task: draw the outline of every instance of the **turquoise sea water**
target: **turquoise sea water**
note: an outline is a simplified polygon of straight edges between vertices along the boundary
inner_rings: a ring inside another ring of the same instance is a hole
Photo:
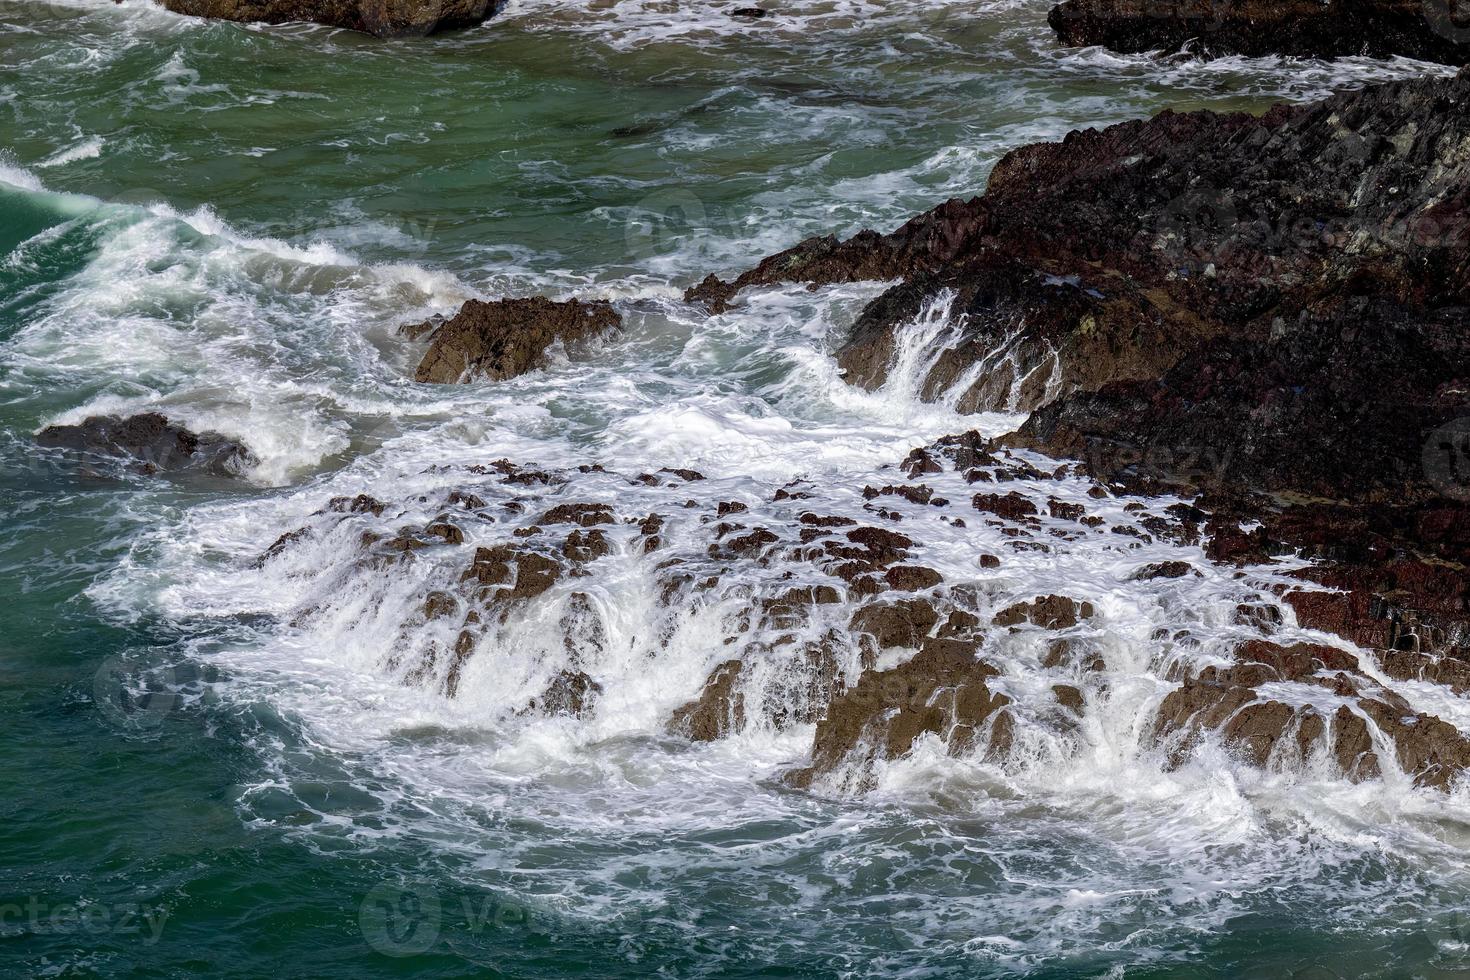
[[[950,196],[976,194],[1007,147],[1170,108],[1248,109],[1434,68],[1406,62],[1162,61],[1056,49],[1044,27],[1045,3],[790,1],[764,22],[734,22],[716,4],[521,2],[481,30],[393,43],[306,26],[258,28],[184,20],[137,1],[1,2],[0,13],[0,435],[0,971],[41,976],[980,977],[1444,977],[1466,968],[1464,800],[1239,772],[1222,756],[1170,773],[1139,747],[1121,708],[1063,770],[1017,778],[955,760],[930,760],[861,798],[795,794],[775,780],[801,740],[756,736],[698,749],[662,735],[658,719],[699,688],[707,652],[698,640],[584,728],[511,722],[492,672],[454,701],[401,684],[377,655],[371,622],[343,615],[302,627],[299,611],[349,587],[315,574],[351,557],[323,549],[286,575],[252,569],[252,558],[339,491],[411,496],[434,464],[505,456],[544,465],[700,466],[715,493],[764,495],[798,474],[841,487],[932,437],[969,425],[896,390],[862,398],[843,389],[827,356],[869,288],[785,292],[709,322],[676,298],[707,271],[730,273],[809,234],[889,227]],[[393,329],[468,298],[533,293],[610,297],[628,319],[627,335],[596,364],[563,364],[511,385],[443,391],[404,380],[415,354]],[[247,481],[172,480],[91,471],[30,446],[44,424],[148,408],[247,440],[262,461]],[[1113,642],[1125,661],[1154,608],[1117,592]],[[633,582],[610,582],[605,599],[639,632]],[[1083,588],[1093,578],[1060,563],[1025,573]]]

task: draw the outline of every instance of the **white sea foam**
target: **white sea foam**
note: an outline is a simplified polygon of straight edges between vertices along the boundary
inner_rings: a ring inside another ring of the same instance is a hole
[[[1326,930],[1394,930],[1452,912],[1470,886],[1463,790],[1445,797],[1389,779],[1350,785],[1323,760],[1256,771],[1209,738],[1175,768],[1150,736],[1170,664],[1218,659],[1260,629],[1235,620],[1241,601],[1275,606],[1283,569],[1220,570],[1197,547],[1110,533],[1133,519],[1122,499],[1093,500],[1077,478],[1014,484],[1020,493],[1085,505],[1108,523],[1046,552],[1017,550],[963,505],[974,489],[952,473],[930,479],[950,509],[893,503],[922,563],[980,590],[986,611],[1051,592],[1093,602],[1098,614],[1077,632],[1106,663],[1083,687],[1086,711],[1074,731],[1055,725],[1051,685],[1079,680],[1043,666],[1037,635],[997,636],[989,649],[1019,715],[1018,754],[1003,765],[924,740],[908,758],[882,762],[864,799],[852,802],[840,773],[808,796],[773,782],[811,748],[812,725],[776,723],[789,665],[739,620],[752,598],[782,587],[783,567],[713,562],[704,518],[722,501],[746,504],[741,522],[787,530],[806,506],[876,524],[863,489],[899,481],[894,466],[909,449],[971,426],[993,435],[1016,425],[1015,415],[957,416],[964,379],[937,405],[917,400],[929,364],[957,330],[942,300],[902,332],[890,383],[871,393],[845,384],[831,352],[878,285],[764,291],[710,319],[676,301],[684,278],[742,266],[809,233],[890,227],[926,202],[978,191],[991,164],[1012,145],[1131,115],[1145,102],[1206,102],[1229,90],[1304,98],[1336,85],[1429,71],[1415,63],[1162,60],[1056,48],[1039,2],[904,4],[799,0],[761,21],[732,20],[726,4],[517,2],[498,25],[424,43],[447,63],[519,32],[574,38],[581,56],[693,45],[729,76],[689,117],[667,120],[646,140],[663,154],[718,154],[723,144],[800,143],[800,158],[729,212],[653,225],[697,192],[648,180],[648,201],[598,211],[634,257],[591,269],[530,246],[460,243],[451,275],[422,256],[441,236],[388,223],[356,202],[333,206],[324,232],[281,236],[220,218],[232,210],[48,193],[35,168],[60,187],[68,164],[124,145],[76,135],[30,142],[61,149],[28,168],[0,157],[0,180],[58,219],[10,256],[84,253],[5,345],[5,395],[49,406],[38,424],[149,410],[244,440],[262,461],[250,479],[272,487],[205,499],[138,492],[120,503],[145,530],[89,595],[110,617],[159,620],[188,633],[189,656],[223,670],[213,689],[260,757],[237,802],[245,819],[323,849],[411,841],[453,858],[466,881],[507,887],[561,920],[681,929],[717,962],[745,950],[784,963],[804,947],[844,951],[810,972],[976,974],[1075,962],[1083,976],[1142,962],[1186,962],[1232,919],[1266,910]],[[475,545],[499,543],[557,501],[604,501],[622,516],[666,515],[666,549],[644,556],[629,525],[609,527],[615,551],[478,641],[453,698],[444,696],[445,664],[411,678],[423,649],[454,644],[460,621],[420,623],[426,591],[452,585]],[[624,315],[626,331],[591,358],[567,359],[503,385],[417,386],[404,380],[421,349],[395,336],[396,325],[505,291],[607,296]],[[502,458],[568,473],[566,486],[480,490],[495,505],[518,496],[526,510],[464,526],[469,542],[388,567],[368,564],[361,536],[433,520],[464,465]],[[267,103],[283,97],[184,49],[156,56],[130,104],[189,111]],[[162,37],[234,32],[132,2],[65,5],[90,27],[66,61],[92,71]],[[665,722],[735,652],[748,654],[752,724],[737,736],[699,747],[665,734]],[[580,592],[605,627],[605,642],[577,653],[604,693],[586,721],[518,714],[572,658],[559,625]],[[370,45],[300,25],[246,29],[249,37],[394,64],[411,45]],[[720,887],[760,910],[726,937],[692,921],[688,897]],[[656,564],[670,556],[719,579],[706,601],[662,605]],[[319,141],[358,153],[416,146],[431,129],[393,126]],[[1470,727],[1466,700],[1429,684],[1390,683],[1413,707]],[[383,518],[321,516],[329,499],[364,492],[391,504]],[[1187,560],[1199,577],[1134,582],[1142,565]],[[706,481],[629,482],[663,466],[698,468]],[[1283,684],[1275,697],[1335,707],[1330,691]],[[803,630],[845,629],[852,605],[838,602]],[[832,148],[884,147],[881,164],[856,166]],[[271,542],[304,526],[315,532],[257,568]],[[528,179],[568,180],[564,163],[527,162]],[[832,53],[820,78],[791,83],[815,50]],[[980,96],[939,97],[983,77],[1005,79]],[[1279,641],[1330,639],[1301,631],[1284,606]],[[813,501],[775,501],[774,491],[797,479]],[[837,667],[850,682],[862,666],[847,646]],[[999,569],[980,568],[979,553],[1003,554]]]
[[[36,165],[40,167],[49,167],[62,166],[82,160],[98,158],[105,143],[101,137],[90,137],[59,151]]]

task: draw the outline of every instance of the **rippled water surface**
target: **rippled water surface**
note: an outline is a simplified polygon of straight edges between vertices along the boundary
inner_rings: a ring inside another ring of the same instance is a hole
[[[1137,584],[1136,565],[1199,552],[1158,542],[1140,553],[1101,539],[1013,560],[988,584],[1000,602],[1058,590],[1094,601],[1110,679],[1076,734],[1030,742],[1029,759],[1007,769],[924,750],[884,770],[871,793],[789,791],[778,777],[810,748],[811,728],[764,727],[703,747],[664,734],[663,722],[730,653],[719,604],[665,623],[652,597],[652,564],[623,543],[584,587],[608,634],[594,670],[606,691],[593,719],[529,719],[516,712],[560,664],[562,595],[475,656],[452,700],[399,661],[434,636],[397,636],[447,566],[430,557],[401,572],[362,565],[353,524],[260,567],[254,558],[337,496],[369,492],[422,523],[460,466],[503,458],[572,475],[557,489],[495,491],[494,506],[558,495],[643,514],[737,499],[773,527],[796,520],[772,491],[800,479],[834,512],[862,512],[861,489],[918,444],[971,427],[999,434],[1015,417],[963,418],[912,397],[916,367],[874,394],[845,387],[830,354],[875,286],[773,290],[713,319],[678,300],[706,272],[730,273],[807,235],[889,228],[945,198],[982,192],[990,166],[1010,147],[1169,108],[1257,109],[1348,85],[1439,70],[1417,63],[1156,60],[1056,48],[1045,26],[1046,3],[778,1],[765,21],[736,21],[715,3],[520,1],[480,30],[395,43],[307,26],[260,28],[181,19],[141,1],[0,2],[0,628],[0,704],[9,735],[0,754],[0,964],[31,975],[305,975],[1113,977],[1448,976],[1467,963],[1465,799],[1314,775],[1252,772],[1207,749],[1173,770],[1140,731],[1161,696],[1156,630],[1182,628],[1207,655],[1240,639],[1235,606],[1269,599],[1274,572]],[[531,293],[612,299],[627,326],[598,351],[504,384],[434,387],[408,381],[419,353],[395,328],[478,298]],[[175,481],[94,472],[29,447],[43,425],[148,409],[247,441],[259,460],[245,481]],[[978,575],[973,556],[1002,542],[915,510],[904,523],[948,580]],[[700,469],[700,484],[630,488],[627,478],[665,466]],[[1024,702],[1035,650],[1007,647],[1011,691]],[[694,517],[667,530],[673,552],[701,561]],[[922,322],[905,356],[924,357]],[[1086,497],[1075,479],[1050,491]]]

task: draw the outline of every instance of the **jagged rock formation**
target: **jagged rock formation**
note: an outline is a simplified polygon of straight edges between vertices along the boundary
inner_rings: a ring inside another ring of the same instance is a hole
[[[868,279],[902,279],[865,309],[837,357],[851,382],[871,390],[887,382],[906,331],[936,304],[953,329],[914,379],[921,396],[933,400],[948,392],[961,410],[1036,409],[1074,391],[1095,391],[1110,383],[1157,378],[1207,343],[1246,334],[1305,347],[1304,333],[1326,334],[1371,317],[1431,357],[1424,383],[1448,372],[1466,276],[1467,198],[1470,74],[1454,80],[1429,79],[1346,93],[1307,107],[1280,106],[1265,115],[1165,112],[1154,119],[1070,134],[1064,142],[1021,147],[997,164],[984,197],[943,204],[886,236],[866,231],[845,242],[816,238],[770,258],[728,284],[710,276],[686,297],[720,310],[747,286],[784,282],[832,283]]]
[[[1218,738],[1248,762],[1269,767],[1320,766],[1352,779],[1377,778],[1393,763],[1423,786],[1446,787],[1470,764],[1470,742],[1457,728],[1408,702],[1349,648],[1308,641],[1284,625],[1289,608],[1354,624],[1353,594],[1332,592],[1302,575],[1300,589],[1264,591],[1236,578],[1231,565],[1269,550],[1231,515],[1161,498],[1123,498],[1081,476],[1072,464],[1045,470],[998,444],[968,432],[917,450],[840,507],[820,507],[821,487],[778,488],[766,502],[687,497],[702,476],[692,471],[624,475],[593,466],[560,471],[502,461],[462,468],[451,488],[395,504],[363,494],[333,498],[303,527],[286,532],[251,562],[265,571],[324,578],[329,593],[304,604],[297,625],[336,615],[332,605],[415,581],[419,599],[405,619],[372,622],[371,633],[392,636],[385,665],[406,683],[460,698],[474,666],[480,683],[522,692],[510,707],[516,717],[558,716],[595,724],[607,698],[626,698],[628,662],[638,675],[688,670],[690,643],[709,659],[662,715],[665,730],[699,743],[757,732],[811,732],[809,751],[785,776],[789,784],[832,792],[860,792],[920,747],[1011,768],[1042,752],[1063,752],[1092,712],[1138,669],[1109,659],[1107,614],[1087,595],[1035,594],[1005,572],[1019,556],[1084,551],[1134,602],[1187,590],[1211,574],[1235,595],[1238,630],[1200,646],[1198,614],[1185,611],[1149,643],[1149,674],[1175,685],[1174,692],[1138,702],[1143,743],[1179,763],[1203,737]],[[894,577],[897,569],[922,569],[936,537],[960,527],[994,542],[995,552],[968,555],[968,569]],[[1385,674],[1428,678],[1458,690],[1470,683],[1466,660],[1404,648]],[[647,580],[653,606],[631,633],[617,634],[602,582]],[[1002,488],[966,500],[964,488]],[[338,555],[326,570],[310,555]]]
[[[546,353],[555,343],[576,349],[621,326],[621,318],[607,302],[553,301],[540,296],[489,302],[469,299],[450,320],[437,319],[401,327],[399,331],[413,341],[427,335],[431,345],[413,375],[417,382],[448,384],[480,380],[497,381],[511,379],[543,365]]]
[[[496,14],[503,5],[503,0],[158,0],[168,9],[180,14],[233,21],[279,24],[293,22],[311,22],[363,32],[383,37],[416,36],[477,25]]]
[[[1300,624],[1356,642],[1386,676],[1465,686],[1470,666],[1470,304],[1470,69],[1457,76],[1379,86],[1265,114],[1171,113],[1016,151],[999,163],[984,197],[942,205],[890,234],[810,240],[727,283],[710,277],[687,297],[721,310],[745,287],[789,281],[901,280],[865,309],[838,357],[853,383],[876,388],[904,365],[919,365],[918,391],[966,409],[1007,408],[1033,412],[1009,444],[1080,461],[1100,482],[1134,492],[1204,494],[1173,521],[1113,531],[1202,541],[1216,563],[1261,562],[1296,553],[1318,562],[1293,574],[1304,586],[1283,596]],[[1421,784],[1443,786],[1464,768],[1466,741],[1456,728],[1395,698],[1341,651],[1303,655],[1300,643],[1284,652],[1244,646],[1233,669],[1174,669],[1178,689],[1157,708],[1156,737],[1178,750],[1207,729],[1260,765],[1327,759],[1350,778],[1369,778],[1382,768],[1367,732],[1395,746],[1398,765]],[[974,730],[1007,706],[945,715],[927,694],[922,720],[895,704],[892,729],[836,705],[818,728],[817,770],[833,752],[893,755],[910,732]],[[1020,531],[1063,517],[1087,525],[1093,515],[1005,488],[977,488],[973,508]],[[953,660],[952,648],[913,667],[991,706],[984,669]],[[1259,692],[1265,681],[1333,687],[1338,707],[1307,710]],[[907,334],[939,317],[947,327],[922,334],[936,345],[922,357],[902,356]],[[1165,561],[1136,572],[1141,581],[1187,577],[1189,566]],[[927,473],[950,447],[934,447],[905,468]],[[972,446],[962,452],[981,460],[995,451]]]
[[[1304,57],[1401,56],[1456,65],[1470,63],[1470,19],[1453,0],[1338,0],[1329,4],[1313,0],[1066,0],[1051,10],[1048,20],[1063,45],[1101,45],[1123,53],[1188,50],[1206,55],[1240,54],[1254,56],[1278,54]]]
[[[218,476],[237,476],[256,463],[255,457],[243,444],[214,432],[197,434],[173,423],[159,413],[144,413],[126,418],[114,416],[93,416],[76,425],[49,426],[36,435],[36,442],[40,447],[61,449],[89,456],[119,460],[144,473],[173,472],[200,472]]]

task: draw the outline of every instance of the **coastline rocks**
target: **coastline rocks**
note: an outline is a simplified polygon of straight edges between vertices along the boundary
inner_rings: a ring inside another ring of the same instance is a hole
[[[1156,735],[1181,751],[1200,730],[1215,730],[1251,764],[1258,767],[1309,764],[1318,745],[1345,778],[1355,781],[1379,777],[1383,766],[1370,734],[1369,722],[1394,749],[1397,764],[1416,784],[1445,790],[1470,764],[1470,740],[1452,725],[1430,715],[1415,712],[1401,699],[1358,672],[1357,659],[1335,648],[1301,644],[1289,647],[1254,640],[1238,650],[1236,664],[1228,668],[1207,668],[1164,698],[1156,720]],[[1263,685],[1288,681],[1325,687],[1342,702],[1333,710],[1280,701],[1262,692]]]
[[[882,470],[873,499],[849,485],[818,508],[819,483],[808,494],[732,499],[717,486],[695,501],[687,483],[586,465],[548,471],[503,460],[448,468],[464,475],[435,490],[391,503],[363,493],[333,497],[301,527],[292,524],[249,566],[304,584],[319,574],[339,603],[308,588],[297,626],[367,614],[383,636],[382,660],[406,685],[498,703],[508,717],[607,722],[598,712],[638,696],[654,729],[697,742],[794,734],[803,739],[783,777],[790,785],[846,794],[872,789],[895,767],[951,755],[1019,774],[1043,759],[1058,766],[1088,751],[1098,705],[1135,706],[1139,746],[1178,766],[1200,742],[1228,747],[1250,765],[1316,778],[1395,778],[1399,767],[1419,786],[1448,789],[1470,763],[1470,741],[1397,677],[1468,689],[1470,669],[1453,622],[1466,608],[1463,568],[1439,566],[1387,547],[1376,531],[1338,515],[1303,519],[1292,509],[1258,524],[1219,496],[1128,500],[1083,478],[1074,466],[1049,466],[972,432],[937,440]],[[954,544],[952,520],[932,497],[988,480],[1039,506],[984,517],[984,536],[1007,555],[1037,550],[1044,540],[1091,550],[1090,576],[1056,592],[1001,574],[989,554],[941,557],[935,542]],[[1267,561],[1287,537],[1332,559],[1259,582],[1231,564]],[[905,509],[903,534],[858,518],[874,498]],[[1351,653],[1303,630],[1321,627],[1372,645],[1375,652]],[[1203,543],[1206,556],[1165,563],[1170,543]],[[1152,609],[1155,628],[1146,638],[1135,629],[1137,611]],[[1157,537],[1151,550],[1131,556],[1136,539],[1119,528]],[[669,676],[656,698],[647,700],[650,676]],[[1425,516],[1447,541],[1462,533]]]
[[[1334,633],[1365,647],[1386,677],[1428,680],[1463,690],[1470,673],[1470,303],[1470,68],[1455,77],[1380,85],[1305,106],[1279,106],[1262,116],[1170,113],[1015,151],[998,164],[984,198],[942,205],[891,235],[807,241],[728,284],[707,280],[690,297],[727,304],[739,288],[787,279],[819,283],[865,278],[902,279],[865,309],[838,357],[852,382],[870,388],[886,384],[917,327],[939,342],[910,384],[925,398],[975,408],[1026,410],[1031,416],[1004,444],[1080,461],[1094,480],[1131,492],[1200,495],[1193,505],[1112,532],[1198,541],[1216,564],[1266,563],[1293,553],[1317,562],[1284,597],[1302,627]],[[1392,742],[1399,764],[1423,785],[1443,786],[1464,767],[1464,741],[1452,725],[1393,702],[1358,670],[1338,672],[1347,703],[1307,710],[1258,694],[1247,649],[1239,673],[1212,679],[1186,678],[1158,715],[1159,738],[1210,729],[1256,764],[1301,762],[1320,745],[1351,778],[1376,776],[1383,763],[1361,746],[1369,733]],[[971,500],[985,521],[1037,528],[1044,516],[1028,495],[985,488]],[[972,482],[994,482],[989,447],[974,445]],[[933,472],[939,446],[911,456],[910,474]],[[1188,573],[1176,562],[1142,570],[1142,580]],[[1092,521],[1066,502],[1045,508],[1049,516]]]
[[[475,26],[495,15],[503,5],[503,0],[158,0],[164,7],[176,13],[213,19],[274,24],[297,22],[312,22],[385,37],[420,36],[442,31]]]
[[[256,463],[255,456],[242,444],[212,431],[198,434],[173,423],[159,413],[145,413],[125,418],[114,416],[93,416],[76,425],[49,426],[36,435],[37,446],[122,460],[144,473],[174,472],[198,472],[216,476],[237,477]]]
[[[943,740],[949,755],[960,755],[982,746],[989,757],[1002,757],[1010,748],[1012,722],[1001,710],[1011,703],[1009,696],[991,691],[987,682],[999,672],[978,657],[975,642],[933,637],[910,661],[889,670],[864,672],[855,685],[837,694],[816,726],[811,765],[787,772],[786,783],[799,788],[810,787],[818,777],[844,770],[847,791],[861,791],[871,787],[873,762],[896,759],[908,754],[920,738],[930,734]]]
[[[585,347],[611,330],[621,328],[621,318],[607,302],[553,301],[540,296],[487,302],[469,299],[454,317],[401,326],[400,333],[415,341],[427,334],[431,345],[413,375],[416,382],[446,384],[508,380],[543,366],[549,349],[558,344],[570,349]]]
[[[1362,55],[1385,58],[1399,56],[1451,64],[1470,63],[1470,22],[1451,0],[1348,0],[1327,4],[1312,0],[1066,0],[1051,10],[1048,20],[1062,44],[1070,46],[1101,45],[1123,53],[1188,50],[1209,56],[1236,54],[1251,56],[1278,55],[1327,58]]]
[[[895,369],[922,372],[904,380],[926,400],[947,400],[961,411],[1032,411],[1071,396],[1118,388],[1099,415],[1149,408],[1162,416],[1249,375],[1267,418],[1258,428],[1277,442],[1259,453],[1289,464],[1279,445],[1302,429],[1286,413],[1321,419],[1326,404],[1355,406],[1381,369],[1409,387],[1406,409],[1395,408],[1386,393],[1360,411],[1330,413],[1344,430],[1381,411],[1376,428],[1404,431],[1405,413],[1433,401],[1423,423],[1441,423],[1468,404],[1455,376],[1464,356],[1470,161],[1462,148],[1470,137],[1469,70],[1455,79],[1425,79],[1379,86],[1303,106],[1279,106],[1264,115],[1175,112],[1018,149],[997,164],[983,198],[945,203],[887,236],[865,231],[846,242],[815,238],[768,259],[728,284],[710,277],[687,296],[720,310],[744,287],[781,282],[833,283],[865,279],[902,280],[865,307],[837,357],[850,382],[870,390],[888,383]],[[927,358],[897,357],[921,326],[940,322]],[[1304,457],[1342,434],[1325,426]],[[1365,472],[1381,444],[1355,456]],[[1215,417],[1191,435],[1209,435],[1221,422]],[[1154,406],[1154,395],[1168,395],[1173,404]]]

